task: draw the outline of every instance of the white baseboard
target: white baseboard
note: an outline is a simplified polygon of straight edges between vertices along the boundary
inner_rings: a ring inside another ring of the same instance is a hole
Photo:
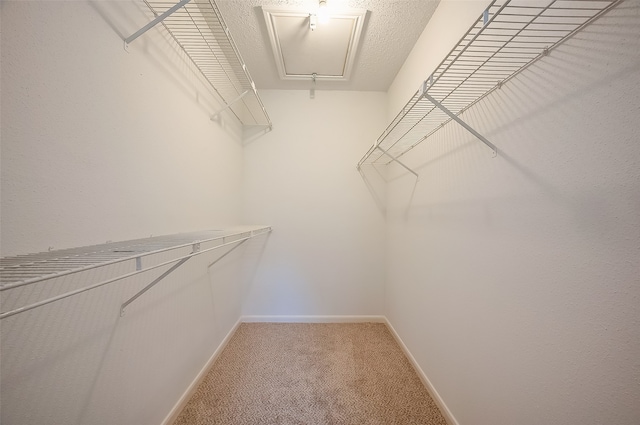
[[[243,316],[240,321],[247,322],[282,323],[361,323],[365,322],[384,323],[388,323],[384,316],[377,316],[373,315],[369,316],[363,315],[263,315],[251,315],[249,316]]]
[[[162,425],[172,425],[191,398],[209,371],[236,331],[239,326],[242,322],[242,318],[240,318],[234,325],[225,337],[201,370],[183,394],[162,423]]]
[[[449,425],[459,425],[459,424],[438,393],[407,347],[386,317],[385,318],[385,323],[410,362],[414,368],[420,379],[437,405],[445,419]]]

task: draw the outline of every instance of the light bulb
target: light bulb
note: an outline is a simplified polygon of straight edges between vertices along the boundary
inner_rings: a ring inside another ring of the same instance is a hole
[[[329,11],[328,9],[326,0],[320,0],[319,3],[319,7],[317,13],[318,22],[322,24],[325,24],[329,22],[330,18]]]

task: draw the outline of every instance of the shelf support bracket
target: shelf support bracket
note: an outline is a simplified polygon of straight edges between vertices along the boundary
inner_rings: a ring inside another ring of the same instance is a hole
[[[191,258],[195,254],[200,251],[200,243],[194,243],[192,246],[192,252],[190,256],[183,258],[142,289],[133,296],[123,303],[120,310],[120,317],[124,316],[125,308],[150,289],[182,265]]]
[[[223,112],[228,109],[235,103],[240,100],[247,94],[251,91],[250,90],[246,90],[237,97],[230,102],[228,103],[222,108],[211,115],[210,118],[213,121],[219,115]]]
[[[241,239],[238,244],[235,245],[222,255],[212,262],[213,263],[208,264],[207,268],[210,268],[232,252],[239,247],[245,242],[249,239]]]
[[[405,169],[411,173],[417,178],[419,178],[419,175],[414,171],[394,156],[392,155],[387,151],[379,146],[374,146],[381,151],[386,155],[393,161],[397,163]]]
[[[125,48],[131,43],[156,25],[161,22],[176,11],[184,6],[192,0],[181,0],[180,2],[173,6],[163,13],[159,15],[154,19],[147,24],[136,32],[124,40],[125,42]]]
[[[439,102],[431,96],[425,91],[423,95],[428,101],[432,103],[451,118],[472,134],[492,150],[493,154],[492,155],[493,157],[497,156],[497,148],[483,136],[480,134],[465,122]]]

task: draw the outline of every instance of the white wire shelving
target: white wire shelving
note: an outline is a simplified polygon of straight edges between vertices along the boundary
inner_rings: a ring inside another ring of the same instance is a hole
[[[271,232],[271,226],[262,226],[229,231],[213,230],[162,236],[31,254],[0,258],[0,292],[12,290],[91,270],[128,262],[131,266],[131,271],[86,286],[0,313],[0,320],[21,313],[113,283],[132,276],[152,270],[170,266],[158,277],[121,305],[121,315],[126,307],[191,258],[205,253],[227,247],[226,252],[215,260],[210,266],[216,263],[251,238]],[[159,263],[145,259],[158,254],[167,254],[170,258]],[[177,252],[181,249],[191,249],[188,254]]]
[[[178,3],[164,0],[143,0],[156,18],[125,40],[125,46],[127,46],[157,24],[161,23],[198,69],[213,88],[225,105],[212,114],[210,118],[214,119],[225,110],[230,110],[242,124],[250,126],[263,126],[271,130],[272,123],[258,94],[254,83],[215,1],[211,0],[182,0]]]
[[[622,0],[494,0],[406,104],[358,163],[358,170],[365,164],[384,165],[395,162],[417,177],[417,173],[402,162],[400,158],[452,120],[456,121],[492,150],[493,156],[497,155],[497,148],[460,118],[460,114],[538,60],[548,55],[550,51],[618,4]]]

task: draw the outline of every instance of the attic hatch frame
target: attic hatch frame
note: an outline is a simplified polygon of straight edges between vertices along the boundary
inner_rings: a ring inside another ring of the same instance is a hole
[[[280,20],[288,20],[305,21],[312,31],[322,31],[311,24],[317,17],[317,12],[310,12],[305,8],[276,6],[270,7],[262,6],[262,12],[267,31],[272,53],[280,80],[287,81],[307,81],[311,78],[314,83],[318,81],[331,82],[342,82],[349,81],[353,73],[355,61],[362,40],[366,18],[369,12],[365,9],[341,8],[333,9],[330,13],[332,21],[343,21],[350,22],[350,29],[346,43],[333,46],[340,48],[344,47],[345,51],[340,53],[337,57],[342,57],[340,71],[333,73],[322,72],[318,69],[310,69],[306,72],[288,69],[284,51],[291,50],[291,42],[283,42],[282,36],[284,23],[278,24]],[[308,44],[306,50],[315,51],[312,44]],[[305,38],[295,37],[300,42]],[[292,46],[299,50],[299,46]]]
[[[459,117],[462,113],[540,59],[621,2],[623,0],[548,0],[548,4],[539,6],[517,0],[493,0],[481,15],[427,79],[423,81],[415,93],[358,163],[357,168],[360,172],[362,165],[388,165],[393,161],[418,178],[418,174],[399,159],[404,155],[451,121],[455,121],[491,149],[493,157],[497,156],[498,148]]]
[[[215,120],[223,111],[230,110],[241,124],[266,127],[268,132],[272,130],[272,123],[258,93],[254,83],[217,5],[214,0],[182,0],[167,9],[170,3],[165,0],[142,0],[156,17],[124,40],[125,51],[138,38],[157,25],[161,23],[207,81],[225,106],[211,114],[210,119]]]

